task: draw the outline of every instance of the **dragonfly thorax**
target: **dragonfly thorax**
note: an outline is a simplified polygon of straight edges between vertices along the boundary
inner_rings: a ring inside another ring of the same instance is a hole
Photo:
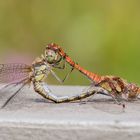
[[[52,68],[52,66],[48,64],[41,63],[37,64],[39,63],[35,64],[34,63],[33,70],[33,79],[36,81],[40,82],[44,80],[44,78],[46,78],[50,72]]]

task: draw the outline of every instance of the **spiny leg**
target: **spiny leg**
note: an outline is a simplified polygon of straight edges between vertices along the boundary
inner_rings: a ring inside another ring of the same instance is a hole
[[[58,61],[61,63],[63,62],[63,65],[61,66],[57,66],[59,65],[55,64],[52,66],[59,69],[65,69],[66,65],[66,60],[64,58],[64,61]],[[62,59],[61,58],[61,60],[62,60]]]
[[[52,75],[61,83],[63,83],[69,76],[74,69],[74,67],[72,67],[70,71],[70,72],[67,73],[63,79],[62,81],[60,78],[54,73],[56,72],[51,71]],[[63,71],[66,67],[66,60],[64,58],[64,62],[62,66],[53,65],[55,66],[52,66],[59,69],[63,69]],[[62,61],[61,60],[61,62],[62,62]]]
[[[50,70],[52,71],[50,71],[53,76],[61,83],[62,83],[68,78],[70,74],[74,69],[72,68],[70,72],[67,73],[63,80],[62,80],[56,75],[54,71]]]
[[[70,71],[71,72],[68,72],[62,81],[62,83],[66,80],[74,69],[73,66]]]
[[[123,108],[125,108],[125,104],[123,103],[122,102],[123,99],[122,98],[121,92],[123,92],[121,87],[121,91],[119,91],[116,89],[116,85],[114,83],[117,81],[114,81],[111,79],[107,77],[105,78],[101,81],[101,82],[96,85],[99,86],[100,86],[107,90],[109,93],[109,94],[115,102],[116,104],[121,105],[122,105]],[[118,79],[117,76],[116,79]],[[107,85],[104,85],[105,84]]]
[[[14,97],[19,93],[20,90],[22,90],[23,87],[30,81],[27,81],[23,83],[22,86],[12,95],[5,102],[2,106],[1,108],[4,108],[11,100]],[[23,80],[22,80],[23,81]],[[25,80],[24,81],[25,81]]]
[[[119,93],[114,94],[111,92],[110,94],[112,98],[115,102],[116,104],[121,105],[122,105],[123,108],[125,108],[125,104],[122,102],[122,98],[120,97],[118,96],[120,95],[116,95]]]
[[[112,98],[115,102],[116,104],[121,105],[122,105],[123,108],[125,108],[125,104],[123,102],[122,104],[122,99],[119,94],[121,93],[116,93],[115,90],[112,89],[112,91],[105,90],[105,89],[99,86],[94,86],[92,83],[91,86],[86,90],[91,90],[91,91],[96,89],[94,88],[98,88],[96,90],[98,91],[97,94],[102,94],[103,95],[112,97]]]

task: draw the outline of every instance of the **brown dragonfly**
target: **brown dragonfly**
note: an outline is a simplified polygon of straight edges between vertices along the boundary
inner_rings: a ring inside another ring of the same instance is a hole
[[[45,78],[47,78],[48,74],[52,74],[59,82],[63,83],[67,78],[73,69],[65,76],[63,80],[62,80],[57,76],[53,70],[54,69],[64,69],[64,65],[60,66],[61,60],[62,60],[62,56],[57,52],[49,49],[45,49],[45,53],[41,55],[41,57],[36,58],[32,64],[33,65],[30,65],[22,64],[18,63],[0,64],[0,82],[5,84],[6,82],[7,84],[3,86],[0,90],[4,89],[10,86],[15,86],[20,85],[20,86],[17,91],[12,94],[6,101],[2,106],[2,108],[6,106],[12,98],[16,96],[23,88],[24,86],[28,84],[32,84],[35,92],[39,94],[44,98],[52,101],[56,103],[60,103],[73,101],[88,97],[89,96],[96,93],[97,92],[101,92],[105,93],[105,92],[102,88],[98,87],[94,91],[93,89],[79,95],[79,94],[74,96],[68,97],[70,96],[60,96],[58,97],[52,93],[48,86],[47,86],[45,82]]]

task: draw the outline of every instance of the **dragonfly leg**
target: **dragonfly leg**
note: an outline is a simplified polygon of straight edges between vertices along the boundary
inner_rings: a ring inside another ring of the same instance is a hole
[[[101,95],[111,96],[113,100],[114,100],[116,104],[124,106],[122,107],[125,108],[125,104],[122,102],[122,98],[118,95],[117,96],[117,92],[115,95],[115,92],[111,92],[104,89],[98,86],[91,85],[87,90],[87,91],[91,91],[96,90],[97,92],[97,94],[103,94]]]
[[[69,96],[71,97],[67,96],[58,97],[54,95],[53,95],[49,89],[42,84],[44,83],[37,82],[32,83],[34,84],[34,90],[43,97],[56,103],[61,103],[74,101],[83,99],[95,94],[98,92],[103,92],[104,90],[102,88],[98,87],[94,88],[96,89],[88,90],[89,91],[73,96]]]
[[[74,69],[74,67],[71,68],[70,72],[68,72],[63,79],[62,81],[54,72],[52,74],[60,83],[63,83],[69,76]],[[64,62],[62,66],[57,66],[57,65],[55,65],[53,67],[58,68],[58,69],[63,69],[64,70],[66,68],[66,59],[64,59],[63,63]],[[61,62],[62,62],[62,61]]]
[[[122,105],[123,108],[125,108],[125,104],[122,102],[122,98],[121,98],[115,94],[112,93],[110,94],[112,98],[115,102],[116,104],[121,105]]]
[[[66,65],[66,60],[64,58],[63,64],[64,65],[60,66],[54,64],[53,67],[60,69],[65,69]],[[62,62],[61,60],[60,64]]]
[[[63,80],[62,80],[56,75],[54,71],[50,70],[52,71],[50,71],[53,76],[61,83],[62,83],[68,78],[70,74],[73,70],[73,67],[70,72],[67,73]]]

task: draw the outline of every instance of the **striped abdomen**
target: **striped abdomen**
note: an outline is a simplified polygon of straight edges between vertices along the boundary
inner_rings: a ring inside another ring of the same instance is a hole
[[[61,55],[65,58],[67,63],[68,63],[73,67],[89,78],[91,80],[95,82],[95,83],[99,83],[101,80],[101,76],[94,73],[88,71],[83,68],[79,65],[77,64],[68,56],[61,50]]]

